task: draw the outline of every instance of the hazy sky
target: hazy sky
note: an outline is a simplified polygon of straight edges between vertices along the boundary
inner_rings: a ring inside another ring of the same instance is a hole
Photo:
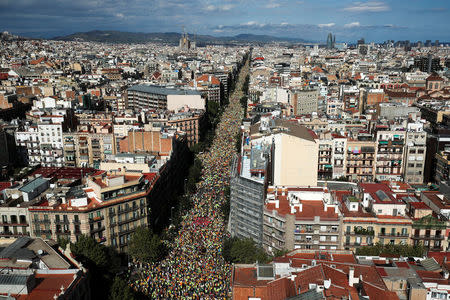
[[[336,40],[353,42],[360,37],[365,37],[366,41],[403,40],[408,39],[412,41],[429,39],[433,40],[450,41],[450,0],[397,0],[375,1],[325,0],[282,1],[272,0],[131,0],[126,1],[110,0],[0,0],[0,30],[35,37],[50,37],[82,31],[98,30],[112,30],[148,32],[181,32],[184,25],[188,32],[226,36],[243,33],[266,34],[284,37],[295,37],[324,42],[329,31],[336,34]]]

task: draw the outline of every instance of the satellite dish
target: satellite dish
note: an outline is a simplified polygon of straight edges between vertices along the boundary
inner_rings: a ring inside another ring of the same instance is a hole
[[[324,287],[325,289],[329,289],[331,285],[331,279],[327,279],[329,280],[324,280]]]
[[[37,251],[38,255],[41,255],[41,257],[44,253],[44,251],[40,249]]]

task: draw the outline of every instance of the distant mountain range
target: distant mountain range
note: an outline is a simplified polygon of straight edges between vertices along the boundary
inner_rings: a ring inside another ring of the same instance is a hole
[[[137,43],[158,42],[170,44],[178,44],[181,34],[176,32],[156,33],[129,32],[113,31],[105,31],[95,30],[93,31],[76,33],[65,36],[54,37],[53,40],[72,41],[86,41],[112,43]],[[276,37],[268,35],[240,34],[235,36],[227,37],[217,37],[209,35],[195,35],[189,34],[190,38],[194,40],[199,44],[218,44],[241,43],[250,42],[263,43],[278,42],[301,43],[308,41],[298,38],[290,38]]]

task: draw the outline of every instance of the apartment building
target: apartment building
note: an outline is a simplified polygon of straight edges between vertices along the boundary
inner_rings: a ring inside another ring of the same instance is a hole
[[[199,77],[193,80],[196,80],[192,84],[197,90],[203,92],[208,100],[220,104],[222,103],[224,94],[223,89],[221,82],[218,78],[213,75],[209,74],[204,74]]]
[[[285,249],[289,250],[298,249],[315,249],[319,250],[332,249],[338,249],[340,245],[341,233],[340,213],[337,205],[331,202],[331,196],[326,188],[291,188],[276,187],[268,189],[266,203],[264,207],[264,224],[263,228],[264,236],[263,244],[265,249],[270,252]]]
[[[362,104],[361,111],[364,111],[369,108],[374,107],[378,104],[381,103],[388,101],[387,100],[386,96],[385,98],[384,90],[382,89],[373,89],[363,88],[361,90]]]
[[[101,161],[107,160],[108,155],[112,155],[116,154],[116,140],[114,134],[111,132],[84,132],[80,131],[76,132],[63,133],[64,155],[66,166],[87,167],[99,168]]]
[[[449,180],[450,168],[450,152],[448,151],[442,151],[440,152],[435,154],[436,165],[435,178],[434,177],[435,182],[439,183],[444,181],[444,182]]]
[[[39,134],[38,138],[39,138],[40,153],[41,161],[41,165],[48,167],[52,166],[57,167],[62,167],[64,163],[63,148],[63,141],[62,137],[63,129],[62,123],[56,123],[50,121],[46,122],[41,122],[37,125]]]
[[[33,236],[56,240],[60,237],[67,238],[74,243],[81,234],[87,234],[99,242],[116,248],[121,251],[125,251],[132,234],[138,226],[148,226],[149,204],[149,194],[158,177],[156,173],[148,173],[144,174],[128,173],[122,169],[107,173],[102,171],[88,177],[86,183],[87,187],[76,186],[60,193],[55,193],[50,198],[44,199],[38,203],[29,207],[29,211]]]
[[[259,145],[251,146],[244,142],[243,155],[234,159],[232,166],[232,175],[230,181],[230,205],[229,228],[231,235],[241,238],[252,238],[258,245],[263,246],[263,213],[267,182],[270,180],[270,155],[271,145]],[[248,136],[243,136],[246,141]]]
[[[126,107],[133,109],[155,109],[170,110],[177,111],[187,106],[193,109],[205,109],[205,100],[201,97],[201,93],[198,91],[177,89],[158,86],[142,85],[137,85],[128,89],[126,95]]]
[[[293,111],[294,115],[310,114],[318,111],[318,106],[319,90],[312,88],[305,88],[303,89],[299,89],[291,91],[290,98],[290,102],[293,107]]]
[[[422,245],[429,251],[448,251],[448,246],[449,244],[447,232],[448,224],[448,219],[447,219],[441,215],[433,216],[433,211],[429,206],[422,202],[418,201],[414,201],[407,204],[407,212],[409,216],[413,221],[411,239],[413,245]]]
[[[403,170],[404,148],[406,140],[406,131],[392,131],[386,130],[384,131],[378,131],[376,138],[376,159],[375,179],[380,180],[394,180],[392,181],[402,180],[403,174]]]
[[[167,120],[167,125],[176,127],[177,129],[186,133],[186,139],[189,146],[193,146],[195,144],[199,142],[200,137],[200,133],[202,129],[203,125],[204,117],[203,111],[197,111],[193,112],[186,112],[174,114],[169,116]]]
[[[357,114],[361,112],[361,105],[360,92],[358,88],[354,86],[347,86],[341,85],[340,87],[340,91],[339,96],[343,104],[343,110],[347,112],[352,115],[353,114]]]
[[[342,177],[346,175],[346,168],[347,144],[347,138],[338,134],[331,134],[332,140],[332,161],[333,171],[332,178],[338,178]]]
[[[340,205],[340,210],[343,216],[342,219],[343,236],[342,241],[342,248],[353,250],[353,251],[360,247],[373,245],[377,243],[385,244],[412,244],[410,237],[412,232],[412,220],[405,213],[406,204],[401,200],[395,199],[393,192],[387,184],[361,183],[358,188],[351,191],[335,191],[333,195]]]
[[[322,139],[318,141],[319,145],[318,164],[318,180],[328,180],[332,178],[333,174],[333,158],[332,154],[333,150],[333,144],[332,140],[322,140]]]
[[[250,138],[253,143],[264,144],[268,145],[273,143],[272,158],[272,177],[274,186],[317,186],[318,154],[318,139],[316,135],[305,127],[295,123],[280,119],[270,120],[266,118],[262,118],[260,123],[255,124],[250,127]]]
[[[427,137],[427,133],[421,129],[417,131],[408,131],[406,134],[406,140],[404,150],[405,151],[404,158],[404,166],[403,177],[406,183],[413,183],[420,184],[424,182],[424,173],[426,153],[427,148],[426,145]]]
[[[15,238],[23,236],[30,236],[30,224],[29,215],[28,211],[27,204],[22,202],[18,199],[7,198],[0,205],[0,212],[1,216],[0,225],[0,237],[4,239],[7,238]],[[5,193],[9,191],[6,190]]]
[[[376,150],[375,143],[372,141],[364,141],[348,140],[347,145],[345,161],[345,165],[346,169],[345,176],[351,181],[366,182],[370,182],[374,180],[374,174],[377,158],[375,154]],[[340,163],[342,160],[339,160]]]
[[[26,158],[24,158],[24,161],[28,162],[29,165],[37,165],[41,163],[40,146],[40,141],[38,129],[37,125],[25,125],[24,127],[15,132],[16,145],[20,148],[25,150]]]
[[[173,146],[174,137],[162,132],[159,130],[146,131],[141,129],[142,130],[137,130],[129,131],[127,136],[121,139],[117,142],[119,148],[118,152],[123,153],[158,153],[162,155],[168,155],[172,152]]]

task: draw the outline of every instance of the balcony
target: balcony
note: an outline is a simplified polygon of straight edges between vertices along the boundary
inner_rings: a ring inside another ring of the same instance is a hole
[[[27,226],[30,225],[26,222],[22,223],[14,223],[2,222],[1,221],[0,226]]]
[[[410,237],[413,239],[417,239],[432,240],[430,239],[437,240],[443,240],[444,238],[444,236],[442,235],[437,235],[433,236],[429,235],[414,235]]]
[[[53,232],[50,230],[35,230],[34,232],[36,236],[38,236],[46,234],[50,234]]]
[[[56,231],[56,235],[70,235],[71,233],[71,231],[69,230],[63,230],[61,231]]]
[[[408,238],[409,236],[409,235],[407,232],[406,234],[400,233],[380,233],[379,232],[378,237],[396,238]]]
[[[55,220],[54,223],[57,224],[69,224],[69,220]]]
[[[19,233],[21,232],[14,233],[10,231],[5,231],[7,232],[0,232],[0,237],[14,237],[29,236],[29,234]]]
[[[103,220],[104,218],[104,216],[97,216],[89,219],[89,223],[91,223]]]
[[[345,232],[346,235],[365,235],[374,236],[374,231],[372,230],[368,230],[364,228],[360,229],[356,229],[352,232]]]
[[[351,247],[369,246],[373,246],[375,244],[371,243],[350,243],[346,242],[344,245],[344,246]]]
[[[335,230],[328,230],[324,231],[319,231],[319,234],[322,235],[338,235],[339,233],[339,231]]]
[[[145,215],[138,215],[127,219],[123,219],[117,222],[117,223],[119,226],[126,223],[138,220],[144,216]]]
[[[105,226],[101,226],[100,228],[95,228],[89,231],[92,233],[94,233],[105,230]]]
[[[49,224],[51,223],[50,219],[37,219],[36,221],[36,219],[32,222],[37,223],[45,223]]]

